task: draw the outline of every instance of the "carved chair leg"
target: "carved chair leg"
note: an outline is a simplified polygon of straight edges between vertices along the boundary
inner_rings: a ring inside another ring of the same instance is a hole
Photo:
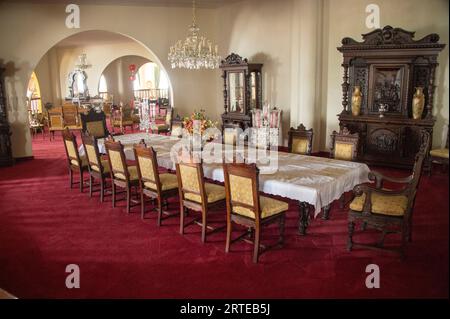
[[[79,170],[80,180],[80,184],[79,188],[81,193],[83,192],[83,188],[84,184],[83,186],[84,182],[83,171],[82,169]]]
[[[158,227],[161,226],[162,214],[162,199],[160,198],[158,198],[158,208],[157,225]]]
[[[180,198],[180,234],[184,235],[184,222],[185,208],[182,203],[181,201],[182,201]]]
[[[364,231],[366,230],[367,226],[367,222],[365,221],[363,221],[361,225],[361,230]]]
[[[105,179],[102,177],[100,180],[100,201],[103,202],[104,200],[104,195],[105,183]]]
[[[228,253],[230,248],[231,237],[232,231],[232,224],[231,219],[227,219],[227,228],[226,239],[226,243],[225,252]]]
[[[72,169],[69,168],[69,179],[70,187],[72,190],[73,186],[73,173]]]
[[[412,242],[412,219],[410,216],[408,223],[408,242]]]
[[[408,240],[408,232],[407,228],[408,228],[406,224],[405,223],[402,227],[402,244],[400,253],[401,255],[401,259],[404,260],[405,256],[405,252]]]
[[[352,239],[354,231],[355,225],[353,221],[349,221],[348,226],[348,237],[347,250],[350,251],[352,250],[353,245],[353,241]]]
[[[115,208],[116,192],[116,186],[113,180],[112,183],[112,207]]]
[[[141,190],[140,196],[141,210],[141,219],[144,219],[145,209],[145,199],[143,191]]]
[[[323,208],[323,213],[322,218],[323,220],[327,220],[329,219],[329,215],[331,207],[331,204],[328,205],[324,207]]]
[[[285,223],[285,215],[284,213],[281,217],[280,215],[279,224],[279,237],[280,235],[278,242],[279,245],[282,246],[284,242]]]
[[[259,256],[260,236],[260,225],[256,225],[255,230],[254,246],[253,257],[253,263],[258,263]]]
[[[384,246],[384,242],[387,232],[386,230],[383,230],[381,234],[381,236],[379,242],[377,244],[378,247],[382,247]]]
[[[339,208],[342,209],[344,208],[345,204],[345,193],[343,193],[339,199]]]
[[[127,192],[126,196],[127,204],[126,210],[128,214],[130,213],[131,199],[131,186],[127,186]]]
[[[89,197],[92,197],[92,175],[89,175]]]
[[[201,239],[202,243],[204,243],[206,242],[206,238],[207,220],[207,210],[203,211],[202,212],[202,232]]]

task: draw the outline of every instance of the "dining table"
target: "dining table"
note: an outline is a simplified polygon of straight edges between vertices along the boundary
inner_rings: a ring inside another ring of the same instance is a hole
[[[369,167],[363,163],[333,159],[329,158],[275,151],[271,151],[271,156],[276,159],[276,165],[256,165],[260,168],[259,181],[259,190],[266,194],[279,196],[293,200],[297,202],[299,215],[298,224],[298,231],[300,235],[305,235],[311,219],[311,214],[315,218],[323,211],[322,219],[329,219],[330,205],[345,193],[352,190],[356,185],[369,182],[368,175],[370,171]],[[125,135],[114,136],[114,141],[120,141],[124,146],[124,152],[127,160],[134,160],[133,145],[144,142],[148,147],[152,147],[157,153],[158,165],[169,170],[176,170],[176,156],[184,139],[178,137],[139,132]],[[219,182],[224,182],[223,162],[211,162],[203,161],[203,167],[204,177]],[[223,151],[224,157],[229,156],[228,152],[236,153],[236,149],[227,145],[214,145],[217,151],[217,146]],[[98,139],[97,142],[100,153],[106,154],[105,139]],[[85,154],[82,144],[79,150],[81,157]]]

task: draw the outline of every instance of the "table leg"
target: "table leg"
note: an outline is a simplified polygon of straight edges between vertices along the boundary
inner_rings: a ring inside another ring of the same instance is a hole
[[[328,205],[324,207],[323,208],[323,213],[322,218],[323,220],[327,220],[329,219],[329,215],[331,206],[331,204]]]
[[[306,235],[306,231],[309,224],[309,211],[310,207],[308,203],[304,202],[299,202],[299,226],[298,224],[299,234],[302,235]]]

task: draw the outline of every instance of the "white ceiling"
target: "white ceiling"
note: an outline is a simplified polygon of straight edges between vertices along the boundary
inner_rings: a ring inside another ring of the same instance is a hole
[[[75,3],[80,5],[84,4],[99,5],[112,5],[135,6],[156,6],[179,7],[188,7],[192,6],[192,0],[77,0]],[[227,3],[239,2],[243,0],[195,0],[196,7],[207,8],[217,8],[222,6]],[[71,2],[65,0],[4,0],[0,0],[0,2],[30,3],[49,4],[67,4]]]

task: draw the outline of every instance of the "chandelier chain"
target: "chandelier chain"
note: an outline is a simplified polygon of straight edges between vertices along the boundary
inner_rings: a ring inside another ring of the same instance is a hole
[[[218,54],[218,45],[213,46],[212,42],[205,37],[199,34],[200,29],[196,24],[196,15],[195,0],[193,0],[192,15],[192,25],[190,25],[188,30],[189,32],[187,37],[184,41],[178,40],[170,49],[168,56],[172,68],[203,69],[211,69],[218,68],[221,58]]]

